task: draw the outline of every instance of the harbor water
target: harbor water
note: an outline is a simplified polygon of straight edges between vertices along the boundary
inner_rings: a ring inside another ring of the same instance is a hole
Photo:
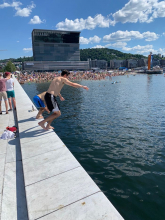
[[[164,204],[165,192],[164,186],[165,178],[165,78],[163,74],[159,75],[152,75],[138,74],[134,76],[130,75],[119,76],[100,81],[78,81],[78,83],[89,87],[89,91],[78,89],[65,85],[62,90],[61,93],[65,100],[64,102],[59,101],[62,115],[53,122],[54,130],[104,193],[123,217],[125,220],[165,220],[165,214]],[[22,86],[31,99],[35,95],[47,90],[50,83],[27,83]],[[47,117],[47,113],[44,113],[44,117]],[[117,83],[112,82],[117,81]]]

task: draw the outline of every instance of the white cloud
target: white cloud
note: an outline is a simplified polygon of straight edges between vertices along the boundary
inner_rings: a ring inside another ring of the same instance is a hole
[[[24,53],[25,52],[29,52],[32,51],[32,48],[23,48]]]
[[[21,8],[17,6],[16,8],[15,6],[16,11],[17,11],[15,15],[18,16],[24,17],[28,17],[31,13],[33,8],[35,8],[35,4],[32,2],[33,3],[25,8],[21,9]]]
[[[39,17],[40,16],[35,15],[37,16],[35,16],[30,20],[29,24],[40,24],[45,22],[45,20],[42,21]]]
[[[80,37],[80,44],[89,44],[89,39],[88,38]]]
[[[165,36],[165,32],[161,35]]]
[[[57,29],[63,30],[67,30],[78,31],[86,29],[91,30],[96,28],[97,27],[106,28],[104,27],[109,27],[110,25],[111,20],[110,19],[105,17],[100,14],[97,14],[93,19],[90,15],[87,19],[80,18],[79,20],[78,18],[74,20],[70,20],[66,18],[65,21],[59,22],[56,26]]]
[[[122,48],[126,46],[128,44],[125,42],[115,42],[117,43],[109,44],[108,44],[104,46],[108,48],[109,47]]]
[[[130,47],[123,47],[122,50],[131,52],[129,51],[133,52],[132,51],[138,54],[149,55],[150,51],[151,52],[154,54],[164,54],[165,56],[165,48],[154,49],[153,46],[154,45],[147,45],[143,46],[137,45],[138,46]]]
[[[119,41],[129,41],[133,39],[145,39],[147,41],[153,41],[159,38],[159,35],[153,32],[149,32],[149,31],[142,33],[141,33],[138,31],[120,31],[119,29],[119,31],[111,33],[112,34],[106,35],[103,37],[104,42]]]
[[[95,43],[99,43],[101,41],[101,37],[100,39],[99,37],[95,35],[94,37],[90,37],[88,40],[88,38],[80,37],[80,44],[84,44]]]
[[[106,47],[101,45],[97,45],[93,47],[91,47],[96,49],[100,48],[104,48]]]
[[[148,53],[152,51],[153,49],[153,45],[148,45],[142,46],[138,45],[136,46],[135,46],[131,48],[127,47],[123,47],[122,49],[126,51],[133,51],[137,50],[138,51],[142,51],[142,53],[147,52]]]
[[[12,4],[8,3],[4,2],[4,3],[0,5],[0,9],[1,8],[13,7],[16,11],[15,15],[18,16],[24,17],[28,17],[31,13],[33,8],[35,8],[35,5],[32,1],[31,5],[30,5],[26,7],[21,9],[20,6],[23,4],[20,2],[15,1],[15,2],[10,3]]]
[[[106,17],[100,14],[99,14],[94,17],[89,16],[85,19],[81,18],[80,19],[78,18],[74,20],[70,20],[67,18],[63,21],[59,22],[56,26],[57,29],[63,30],[67,30],[80,31],[85,29],[92,30],[96,28],[96,27],[107,28],[111,25],[115,26],[114,25],[119,22],[124,23],[138,23],[136,22],[145,23],[143,22],[148,23],[153,22],[154,19],[161,17],[165,17],[165,0],[161,1],[157,0],[129,0],[129,2],[122,8],[118,11],[113,14],[109,14],[112,16],[112,19],[109,18],[109,15]]]
[[[159,37],[159,35],[153,32],[151,32],[147,31],[147,32],[142,33],[143,37],[146,41],[153,41],[158,39]]]
[[[124,7],[112,15],[114,19],[114,24],[118,22],[125,23],[129,22],[132,23],[136,23],[139,21],[140,23],[144,23],[144,22],[148,23],[152,22],[155,18],[161,17],[165,17],[165,1],[158,2],[160,1],[158,0],[130,0]]]
[[[0,8],[12,7],[16,8],[14,7],[18,7],[23,4],[20,2],[14,2],[10,4],[5,2],[4,3],[0,5]]]

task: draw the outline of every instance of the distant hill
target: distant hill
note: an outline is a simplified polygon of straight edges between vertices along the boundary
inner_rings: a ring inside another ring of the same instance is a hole
[[[104,60],[109,61],[113,59],[124,59],[122,60],[129,59],[133,59],[148,58],[142,55],[136,54],[124,53],[120,51],[112,49],[104,48],[100,48],[98,49],[80,49],[80,59],[81,61],[85,61],[89,58],[91,58],[91,60],[97,59],[98,60]]]
[[[143,55],[127,53],[124,53],[120,51],[112,49],[104,48],[94,49],[94,48],[92,49],[80,49],[80,60],[83,61],[87,61],[88,58],[91,58],[91,60],[95,60],[95,59],[99,60],[103,60],[110,61],[112,59],[133,59],[148,58],[144,56]],[[12,62],[20,62],[29,61],[33,61],[33,57],[22,57],[15,59],[13,58],[1,60],[0,61],[2,63],[8,62],[10,60]]]
[[[12,58],[1,60],[0,59],[0,63],[5,63],[9,61],[14,62],[20,62],[29,61],[33,61],[33,56],[31,57],[22,57],[18,58],[14,59],[16,58]]]

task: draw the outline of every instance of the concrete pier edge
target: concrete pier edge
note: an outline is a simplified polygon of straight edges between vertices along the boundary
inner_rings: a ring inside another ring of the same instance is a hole
[[[28,96],[16,79],[14,77],[17,110],[16,110],[19,133],[19,139],[21,151],[26,198],[27,205],[28,219],[33,220],[37,219],[46,220],[99,220],[103,219],[112,220],[123,220],[123,218],[87,173],[62,141],[53,130],[45,131],[37,123],[41,120],[36,120],[35,117],[37,113],[37,110]],[[31,111],[33,104],[35,111]],[[12,218],[15,219],[24,219],[18,218]]]

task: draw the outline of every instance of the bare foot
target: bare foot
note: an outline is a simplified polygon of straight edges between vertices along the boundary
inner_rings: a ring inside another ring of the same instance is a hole
[[[43,116],[38,116],[40,117],[36,117],[36,119],[43,119]]]
[[[47,125],[46,128],[46,130],[53,129],[55,128],[49,125]]]
[[[37,124],[40,126],[45,130],[47,130],[45,126],[44,127],[44,123],[40,122]]]

